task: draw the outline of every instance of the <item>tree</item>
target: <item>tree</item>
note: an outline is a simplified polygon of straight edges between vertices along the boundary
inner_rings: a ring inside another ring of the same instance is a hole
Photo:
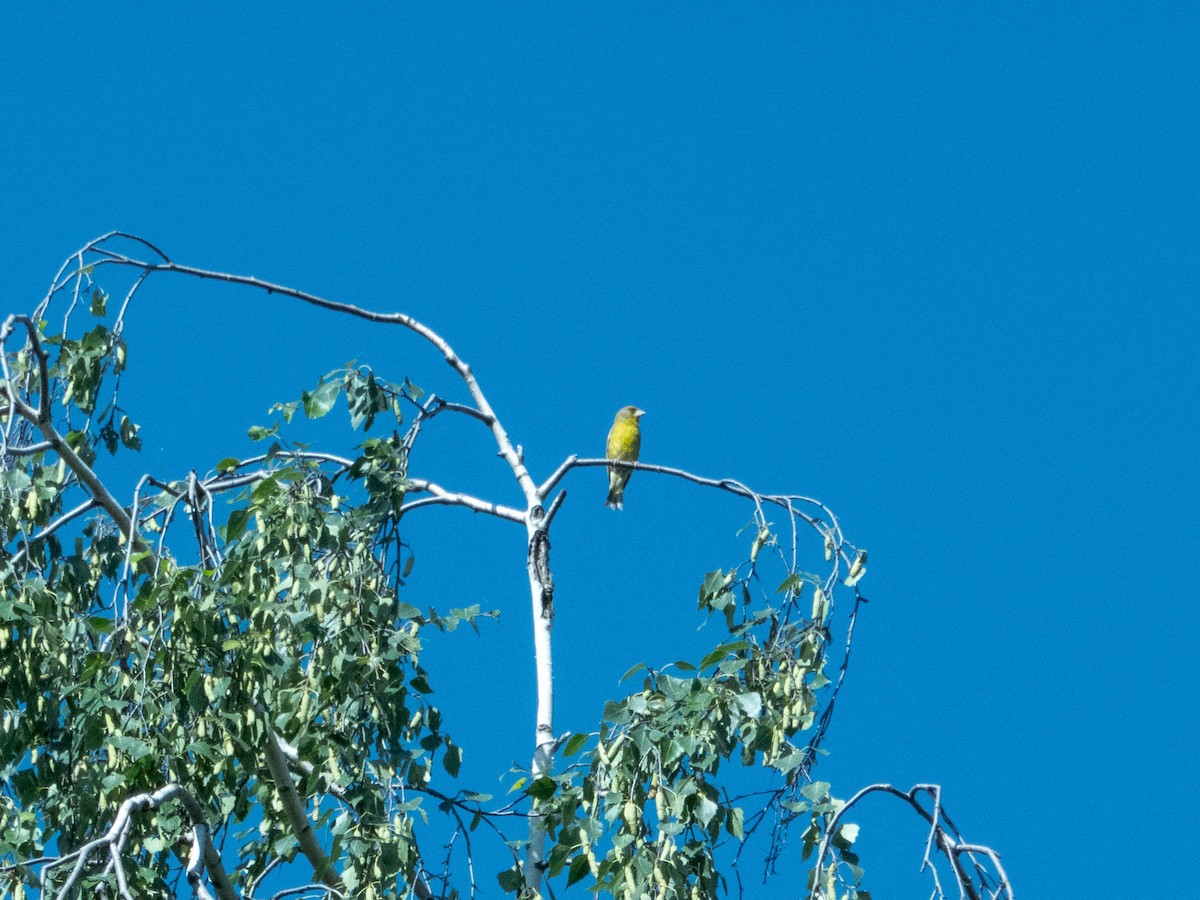
[[[115,232],[88,243],[65,263],[33,315],[10,315],[0,330],[3,473],[0,479],[0,776],[0,882],[12,897],[147,897],[176,895],[182,876],[199,896],[454,897],[496,890],[475,870],[471,837],[494,836],[512,855],[497,881],[505,893],[542,897],[579,883],[615,897],[696,898],[735,890],[724,867],[753,832],[770,833],[769,868],[788,828],[800,829],[811,897],[867,898],[847,814],[864,798],[884,793],[902,800],[930,824],[925,859],[943,896],[938,857],[963,897],[1013,897],[997,854],[965,841],[943,810],[938,787],[871,785],[843,802],[812,774],[849,662],[867,555],[847,540],[833,511],[810,497],[761,493],[730,478],[708,478],[662,464],[618,463],[744,498],[751,520],[744,560],[704,575],[698,601],[724,636],[703,659],[630,670],[631,693],[603,709],[591,734],[558,734],[553,725],[552,631],[556,601],[549,539],[568,475],[609,461],[571,456],[538,483],[471,370],[442,336],[403,313],[376,313],[251,278],[178,265],[146,240]],[[265,451],[166,481],[145,475],[123,500],[100,474],[103,457],[139,450],[139,427],[120,405],[125,319],[147,278],[168,274],[227,282],[416,333],[452,367],[469,399],[458,403],[358,365],[332,372],[295,402],[277,404],[278,423],[250,429]],[[437,677],[421,665],[425,640],[490,616],[479,607],[423,611],[402,599],[424,506],[462,507],[524,529],[539,700],[529,768],[514,774],[508,801],[453,786],[462,757],[430,695]],[[409,471],[409,453],[433,419],[463,415],[489,430],[526,503],[519,509],[444,487]],[[362,438],[353,457],[318,451],[288,438],[293,416],[324,417],[342,397]],[[729,774],[739,768],[771,778],[768,788],[747,797],[731,793]],[[119,304],[104,286],[125,285]]]

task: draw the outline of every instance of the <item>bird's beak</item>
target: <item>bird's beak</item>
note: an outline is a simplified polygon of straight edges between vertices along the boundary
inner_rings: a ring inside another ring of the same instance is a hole
[[[645,415],[645,411],[640,409],[636,409],[634,415],[635,417],[639,418],[644,415]]]

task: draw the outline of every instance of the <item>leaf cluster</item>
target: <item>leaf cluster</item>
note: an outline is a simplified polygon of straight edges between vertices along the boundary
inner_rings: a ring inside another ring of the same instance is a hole
[[[554,842],[548,857],[548,874],[572,885],[587,880],[594,890],[619,898],[711,898],[728,890],[725,862],[736,856],[751,827],[757,827],[768,811],[778,814],[777,840],[790,822],[803,819],[806,854],[812,835],[818,840],[841,804],[829,796],[827,783],[809,781],[816,745],[798,746],[797,736],[813,729],[827,685],[829,602],[816,586],[810,615],[800,614],[800,586],[816,581],[809,575],[785,582],[771,602],[751,604],[752,567],[747,575],[735,570],[709,572],[699,589],[699,607],[724,624],[727,638],[696,663],[680,660],[660,671],[638,664],[624,678],[642,674],[641,689],[606,705],[599,734],[571,736],[563,753],[575,762],[560,775],[515,783],[533,799],[535,811],[544,816]],[[762,797],[731,797],[721,769],[732,764],[773,773],[778,783],[765,807],[752,805]],[[834,847],[843,860],[856,862],[851,847],[854,831],[844,826]],[[520,873],[516,867],[500,877],[501,886],[512,893],[521,891]],[[865,896],[848,887],[848,897]]]

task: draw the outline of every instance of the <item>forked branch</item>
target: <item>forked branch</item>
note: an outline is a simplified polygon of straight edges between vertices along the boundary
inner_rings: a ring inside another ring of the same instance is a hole
[[[998,854],[992,848],[963,841],[960,833],[942,808],[940,785],[918,784],[906,792],[887,784],[873,784],[862,789],[847,801],[829,821],[819,847],[810,885],[809,900],[820,900],[829,873],[825,866],[845,814],[870,794],[881,793],[901,799],[930,825],[921,870],[929,870],[934,881],[934,898],[944,900],[945,895],[933,857],[934,850],[940,851],[948,861],[960,896],[972,900],[1015,900],[1013,889]],[[929,797],[932,805],[928,810],[921,803],[921,796]],[[977,857],[985,857],[991,865],[990,871]]]
[[[105,833],[75,850],[58,857],[33,861],[25,865],[43,864],[39,880],[43,890],[51,871],[70,864],[72,868],[54,897],[61,898],[74,897],[88,863],[95,854],[107,852],[123,900],[134,900],[127,887],[122,850],[133,826],[134,814],[148,809],[157,810],[173,799],[180,802],[192,823],[191,850],[186,867],[187,880],[201,897],[212,897],[204,883],[205,872],[219,900],[238,900],[238,894],[224,869],[220,854],[212,842],[204,807],[188,791],[178,784],[169,784],[155,792],[139,794],[127,799],[121,804],[111,825]]]

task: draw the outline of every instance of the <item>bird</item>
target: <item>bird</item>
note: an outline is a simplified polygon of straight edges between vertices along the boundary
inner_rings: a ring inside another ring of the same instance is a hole
[[[640,449],[641,437],[639,418],[646,413],[635,406],[624,406],[617,412],[607,438],[606,449],[606,458],[612,460],[637,461]],[[632,473],[630,468],[609,466],[608,470],[609,478],[609,490],[605,506],[616,509],[622,509],[624,489]]]

